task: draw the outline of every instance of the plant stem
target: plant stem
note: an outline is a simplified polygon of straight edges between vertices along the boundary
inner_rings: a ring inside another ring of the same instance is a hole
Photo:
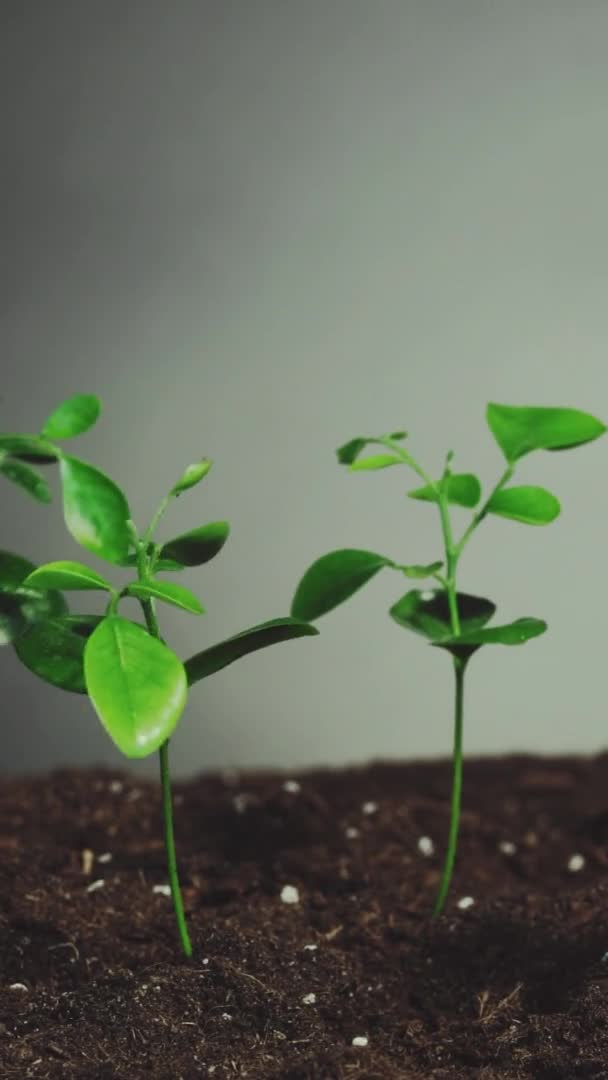
[[[460,540],[455,547],[455,554],[458,559],[472,534],[481,522],[487,515],[490,502],[512,477],[514,470],[514,465],[509,465],[480,509],[473,517],[469,525]]]
[[[462,789],[462,753],[463,731],[463,703],[464,677],[466,661],[454,656],[455,690],[454,737],[453,754],[453,775],[451,799],[450,823],[447,852],[443,867],[439,890],[436,900],[433,915],[437,916],[441,913],[450,887],[457,849]]]

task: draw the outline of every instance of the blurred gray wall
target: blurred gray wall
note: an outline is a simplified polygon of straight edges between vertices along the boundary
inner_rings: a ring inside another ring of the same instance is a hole
[[[233,535],[218,560],[183,577],[208,607],[204,619],[163,610],[164,633],[182,656],[263,619],[288,613],[293,588],[312,558],[339,546],[367,547],[410,562],[439,556],[437,512],[403,497],[414,479],[401,470],[357,477],[337,468],[333,449],[351,436],[405,426],[426,469],[438,472],[448,447],[489,486],[502,462],[483,420],[486,401],[579,406],[608,419],[607,4],[599,0],[82,0],[6,0],[2,7],[2,267],[1,428],[34,431],[55,404],[75,391],[99,393],[106,407],[99,425],[73,449],[109,472],[126,490],[142,526],[187,461],[206,453],[217,462],[206,483],[175,506],[168,533],[227,516]],[[387,572],[321,624],[322,635],[254,655],[195,688],[172,748],[176,770],[187,773],[214,766],[358,761],[371,757],[437,755],[450,750],[452,686],[449,660],[391,623],[385,611],[408,585]],[[551,633],[521,649],[488,648],[470,664],[466,742],[469,752],[591,750],[608,745],[605,685],[607,631],[608,439],[570,454],[532,456],[521,464],[520,481],[547,485],[563,500],[563,516],[545,530],[492,519],[477,533],[462,563],[461,587],[496,599],[503,620],[527,614],[547,618]],[[9,648],[2,651],[2,769],[12,771],[103,761],[122,766],[85,700],[50,689],[20,668]],[[0,545],[40,561],[84,555],[64,532],[59,503],[40,508],[3,482]]]

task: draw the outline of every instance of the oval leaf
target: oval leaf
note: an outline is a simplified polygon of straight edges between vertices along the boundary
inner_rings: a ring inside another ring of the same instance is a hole
[[[423,579],[433,575],[441,569],[443,565],[443,561],[437,561],[430,564],[423,565],[417,564],[398,567],[406,577],[413,579]]]
[[[339,464],[352,465],[353,463],[367,446],[372,445],[381,444],[381,440],[377,437],[357,437],[352,439],[337,449],[336,453]],[[387,437],[394,441],[399,441],[407,438],[407,431],[398,431],[391,434]]]
[[[63,507],[66,526],[76,541],[89,551],[112,563],[118,563],[127,556],[130,544],[130,536],[127,526],[130,513],[126,498],[114,482],[93,466],[67,455],[63,455],[60,464],[63,492]]]
[[[112,591],[112,585],[95,571],[83,564],[72,561],[55,561],[36,568],[23,583],[36,588],[45,589],[76,590],[95,590]]]
[[[203,565],[217,555],[224,545],[229,535],[230,527],[228,523],[224,521],[211,523],[186,533],[162,545],[160,553],[161,560],[170,560],[183,566],[196,566]],[[160,568],[158,563],[155,568]]]
[[[103,617],[98,615],[65,615],[46,619],[31,626],[13,645],[21,662],[33,673],[48,683],[67,691],[84,694],[86,690],[84,671],[84,650],[88,639]]]
[[[529,486],[515,486],[499,490],[491,499],[487,506],[488,512],[527,524],[534,525],[544,525],[550,523],[558,517],[561,508],[558,500],[552,493],[541,487]]]
[[[391,608],[389,614],[401,626],[432,640],[437,640],[452,636],[452,628],[447,593],[442,589],[425,591],[411,590]],[[461,629],[462,633],[476,630],[484,626],[495,612],[496,606],[489,600],[460,592],[456,595]]]
[[[212,462],[208,459],[203,459],[198,462],[188,465],[177,484],[171,489],[171,495],[176,496],[196,485],[207,475],[211,468]]]
[[[378,554],[359,549],[341,549],[325,555],[311,565],[299,583],[292,602],[291,615],[300,620],[311,621],[330,611],[351,596],[384,567],[394,565],[391,561]]]
[[[95,395],[74,395],[58,406],[49,417],[43,426],[42,433],[45,438],[62,440],[71,438],[88,430],[96,423],[101,411],[101,402]]]
[[[279,618],[260,624],[196,654],[186,661],[185,666],[188,682],[191,685],[222,669],[243,656],[274,644],[306,636],[316,635],[320,632],[313,626],[306,622],[292,618]]]
[[[475,630],[444,640],[431,643],[457,654],[462,649],[478,648],[485,644],[519,645],[544,633],[548,629],[545,621],[530,617],[522,617],[509,624]]]
[[[40,465],[55,463],[58,457],[58,452],[51,444],[37,436],[6,434],[1,434],[0,439],[0,452],[4,452],[22,461],[29,462]]]
[[[175,584],[151,580],[147,582],[135,582],[128,585],[124,594],[141,599],[157,599],[175,606],[183,610],[196,614],[204,614],[204,608],[196,596],[185,587]]]
[[[18,460],[13,460],[9,458],[0,462],[0,472],[8,479],[39,501],[47,504],[51,502],[51,493],[46,480],[30,467]]]
[[[450,475],[447,482],[447,502],[468,508],[472,508],[477,505],[481,497],[481,486],[477,476],[467,473]],[[429,485],[412,490],[406,494],[411,498],[437,503],[438,495]]]
[[[403,464],[402,460],[398,457],[392,454],[379,454],[354,461],[350,467],[350,471],[373,471],[383,469],[394,465]]]
[[[175,728],[185,706],[187,694],[187,682],[184,666],[179,658],[159,640],[153,637],[142,627],[119,616],[112,616],[102,620],[87,641],[84,652],[84,670],[87,690],[100,721],[120,751],[130,758],[142,758],[156,751],[169,737]]]
[[[29,574],[35,569],[35,565],[22,557],[8,552],[0,552],[0,645],[5,645],[18,639],[32,624],[56,614],[62,614],[68,609],[63,596],[58,592],[25,587],[23,583]]]
[[[520,407],[489,403],[486,410],[487,423],[507,461],[511,464],[534,450],[559,450],[577,447],[596,439],[606,431],[606,426],[591,414],[570,408]]]

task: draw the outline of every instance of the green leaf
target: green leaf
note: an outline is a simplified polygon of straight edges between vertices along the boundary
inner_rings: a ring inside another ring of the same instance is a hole
[[[55,614],[62,614],[68,609],[63,596],[58,592],[25,587],[23,583],[29,574],[35,569],[35,565],[21,556],[5,551],[0,551],[0,645],[5,645],[16,640],[34,623]]]
[[[379,454],[354,461],[350,467],[350,471],[374,471],[386,468],[395,465],[403,464],[402,460],[398,457],[392,454]]]
[[[95,424],[101,411],[101,402],[95,395],[74,395],[65,401],[56,408],[46,421],[42,430],[42,434],[45,438],[62,440],[71,438],[88,430]]]
[[[0,434],[0,451],[25,462],[29,462],[40,465],[55,463],[58,457],[58,451],[48,442],[36,436],[12,434]]]
[[[147,582],[134,582],[129,584],[125,590],[126,595],[142,599],[157,599],[173,605],[183,610],[196,614],[204,614],[204,608],[196,596],[186,588],[180,585],[151,580]]]
[[[447,501],[452,504],[456,504],[471,509],[477,505],[481,497],[481,486],[477,476],[468,473],[450,475],[447,482]],[[428,485],[413,490],[407,493],[410,498],[438,503],[438,494]]]
[[[60,465],[63,490],[63,507],[66,526],[76,541],[89,551],[110,562],[119,564],[127,555],[131,540],[127,525],[130,513],[126,498],[114,482],[99,470],[81,460],[62,454]]]
[[[606,427],[600,420],[585,412],[569,408],[525,407],[511,406],[489,403],[486,410],[487,423],[506,459],[511,464],[534,450],[559,450],[573,448],[595,440],[606,431]]]
[[[291,615],[300,620],[311,621],[330,611],[351,596],[384,567],[395,565],[389,559],[375,553],[357,549],[341,549],[327,554],[313,563],[305,573],[298,586],[291,605]]]
[[[437,640],[453,636],[447,592],[442,589],[425,591],[411,590],[390,609],[389,615],[401,626],[432,640]],[[462,632],[472,632],[484,626],[495,612],[496,606],[490,600],[459,592],[456,597],[460,622]]]
[[[66,615],[49,618],[32,625],[14,644],[17,655],[26,668],[45,681],[66,691],[85,694],[86,688],[84,673],[84,650],[88,639],[103,617],[98,615]]]
[[[430,564],[423,565],[419,564],[415,564],[399,567],[406,577],[413,579],[423,579],[433,575],[441,569],[443,565],[443,561],[437,561]]]
[[[306,622],[291,618],[279,618],[260,624],[196,654],[186,661],[185,666],[188,684],[192,685],[227,666],[243,656],[274,644],[306,636],[316,635],[320,632],[313,626]]]
[[[177,483],[171,490],[171,495],[176,497],[183,492],[198,484],[208,473],[211,469],[212,463],[209,459],[202,459],[195,463],[188,465]]]
[[[541,487],[529,486],[514,486],[499,490],[490,500],[487,507],[488,512],[527,524],[534,525],[544,525],[550,523],[557,518],[560,512],[560,504],[558,500],[552,493]]]
[[[30,467],[20,461],[8,458],[0,461],[0,472],[8,479],[39,501],[47,504],[51,502],[51,493],[46,480]]]
[[[346,465],[352,465],[364,449],[369,445],[382,445],[381,440],[377,437],[357,437],[342,445],[336,452],[338,463]],[[407,431],[399,431],[392,433],[387,437],[394,441],[398,441],[407,438]]]
[[[159,559],[154,564],[154,572],[167,571],[180,571],[186,568],[184,564],[168,559]],[[133,567],[137,566],[137,557],[135,553],[131,553],[120,561],[119,565],[123,567]]]
[[[542,634],[547,630],[547,623],[542,620],[530,617],[522,617],[509,624],[481,629],[465,633],[459,636],[432,642],[432,644],[446,649],[457,655],[462,655],[464,651],[469,655],[484,644],[521,645],[529,640]]]
[[[24,584],[41,589],[78,590],[94,590],[113,591],[110,583],[94,570],[81,563],[72,561],[55,561],[38,567],[30,573]]]
[[[185,707],[187,694],[186,672],[180,659],[160,641],[152,636],[142,627],[119,616],[112,616],[102,620],[87,641],[84,652],[84,668],[87,690],[100,721],[120,751],[130,758],[142,758],[155,752],[173,732]]]
[[[181,535],[163,544],[160,553],[160,557],[163,561],[168,559],[183,566],[197,566],[202,565],[210,560],[219,553],[228,538],[230,527],[226,521],[219,521],[203,526]],[[156,569],[161,569],[157,563]]]

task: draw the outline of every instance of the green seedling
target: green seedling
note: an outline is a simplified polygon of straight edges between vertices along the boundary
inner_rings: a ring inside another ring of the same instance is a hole
[[[543,634],[547,624],[538,618],[524,617],[503,625],[488,625],[497,606],[487,599],[457,591],[457,571],[463,550],[480,524],[490,514],[530,525],[547,525],[560,514],[560,504],[552,493],[540,487],[509,485],[519,460],[535,450],[557,451],[577,447],[596,439],[606,431],[605,425],[589,414],[572,409],[504,406],[492,403],[486,409],[487,424],[506,460],[506,468],[488,497],[482,502],[481,484],[474,474],[452,472],[453,451],[448,452],[441,477],[434,480],[402,445],[408,434],[403,431],[375,438],[357,437],[337,449],[338,462],[353,472],[367,472],[404,464],[414,471],[424,484],[408,492],[409,497],[438,506],[443,544],[443,558],[424,564],[403,564],[368,550],[344,549],[331,552],[314,562],[303,576],[294,595],[291,612],[298,619],[314,621],[350,597],[385,567],[410,579],[434,579],[440,586],[426,591],[411,589],[389,609],[397,625],[423,636],[431,644],[451,653],[455,678],[453,773],[449,837],[434,913],[441,913],[448,894],[456,856],[462,791],[463,724],[463,696],[465,671],[471,656],[485,644],[519,645]],[[450,510],[451,504],[474,511],[460,538],[455,539]],[[371,456],[360,456],[369,445],[381,448]]]
[[[178,876],[173,824],[168,748],[191,686],[246,655],[279,642],[319,633],[313,626],[292,616],[261,623],[182,661],[161,638],[156,602],[169,604],[198,617],[205,611],[198,597],[185,586],[160,579],[158,574],[206,564],[221,551],[230,533],[227,521],[214,522],[159,543],[155,532],[172,502],[208,475],[212,463],[206,458],[189,465],[157,509],[149,526],[141,534],[134,524],[125,495],[109,477],[91,465],[65,452],[57,443],[82,433],[94,424],[100,412],[100,401],[89,395],[78,395],[61,404],[46,422],[40,435],[0,434],[1,473],[36,498],[48,503],[51,494],[37,467],[56,464],[60,471],[64,520],[70,534],[84,548],[107,563],[133,570],[133,580],[117,587],[95,569],[76,561],[57,561],[38,566],[13,553],[0,552],[0,641],[13,647],[22,664],[43,680],[66,691],[87,694],[107,734],[127,758],[141,758],[159,752],[165,839],[169,880],[180,941],[185,955],[192,953]],[[64,593],[100,591],[108,596],[104,615],[70,614]],[[142,610],[145,626],[119,612],[120,603],[135,598]]]

